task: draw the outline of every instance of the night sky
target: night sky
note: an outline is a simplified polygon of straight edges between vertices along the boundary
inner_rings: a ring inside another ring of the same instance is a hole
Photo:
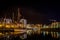
[[[59,2],[52,2],[48,3],[50,2],[46,3],[42,2],[43,3],[37,2],[32,3],[34,2],[28,3],[30,2],[26,3],[21,3],[15,4],[17,3],[13,4],[7,3],[9,4],[5,3],[2,4],[1,2],[0,7],[0,18],[3,17],[5,17],[3,16],[7,14],[7,17],[11,17],[12,15],[13,10],[15,13],[16,13],[18,6],[21,10],[22,17],[23,15],[25,19],[26,18],[28,21],[28,23],[46,23],[44,24],[49,23],[51,22],[48,20],[53,19],[59,21],[60,21],[60,6]],[[11,9],[14,8],[16,9]]]

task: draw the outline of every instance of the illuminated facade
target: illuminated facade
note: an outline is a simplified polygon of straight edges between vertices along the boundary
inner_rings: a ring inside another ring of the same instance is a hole
[[[25,25],[24,26],[25,28],[27,24],[27,20],[25,19],[21,19],[20,22]]]

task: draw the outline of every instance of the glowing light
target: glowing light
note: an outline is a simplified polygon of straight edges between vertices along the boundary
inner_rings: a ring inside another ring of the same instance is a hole
[[[27,34],[25,34],[19,37],[22,39],[26,39],[27,38]]]
[[[46,32],[47,36],[49,32]]]
[[[19,29],[14,29],[14,31],[19,32],[21,30]]]
[[[5,22],[9,24],[10,23],[12,23],[12,20],[10,19],[4,19]]]
[[[24,28],[24,24],[20,24],[19,26],[20,28]]]
[[[1,33],[0,33],[1,36],[3,34]]]
[[[20,34],[22,32],[15,32],[11,34],[17,35],[15,34]]]
[[[14,28],[14,25],[11,25],[11,28]]]
[[[27,30],[27,34],[29,34],[29,36],[32,32],[32,30]]]
[[[6,28],[10,28],[10,25],[6,25]]]
[[[1,34],[0,32],[0,36],[3,36],[2,32]]]
[[[2,24],[0,24],[0,27],[2,27]]]
[[[14,28],[18,28],[18,26],[16,25],[14,25]]]

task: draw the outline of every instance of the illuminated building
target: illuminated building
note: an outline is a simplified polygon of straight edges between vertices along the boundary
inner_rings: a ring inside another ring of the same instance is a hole
[[[0,24],[0,28],[2,28],[2,26],[4,25]]]
[[[44,25],[43,28],[46,28],[46,25]]]
[[[32,31],[33,27],[32,28],[31,24],[27,24],[26,28],[27,30],[27,34],[31,35],[33,30]]]
[[[27,24],[26,27],[27,28],[31,28],[32,27],[31,24]]]
[[[37,33],[40,34],[42,26],[42,24],[37,24],[37,30],[38,28]]]
[[[12,23],[12,20],[10,19],[4,19],[4,22],[10,24],[8,23]]]
[[[8,23],[7,25],[6,23],[5,28],[11,28],[11,27]]]
[[[27,20],[25,19],[21,19],[20,22],[25,25],[24,26],[25,28],[27,24]]]
[[[58,28],[59,24],[59,22],[54,22],[51,24],[51,28]]]

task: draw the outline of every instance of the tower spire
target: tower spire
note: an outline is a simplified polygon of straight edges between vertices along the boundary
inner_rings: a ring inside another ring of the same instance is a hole
[[[14,11],[13,13],[13,17],[12,18],[14,23]]]
[[[20,11],[20,10],[18,7],[18,16],[17,20],[18,22],[21,16]]]

